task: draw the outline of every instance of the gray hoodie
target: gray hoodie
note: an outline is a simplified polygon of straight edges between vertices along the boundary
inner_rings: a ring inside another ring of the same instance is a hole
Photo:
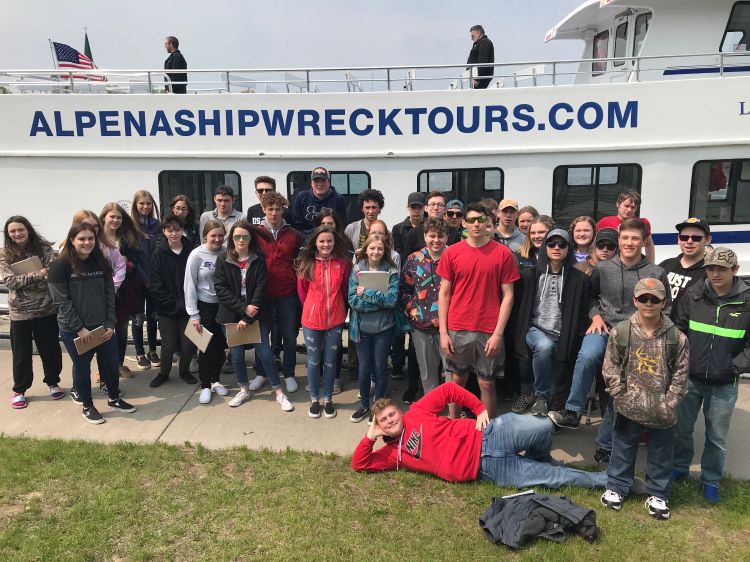
[[[628,318],[636,311],[633,299],[635,285],[641,278],[657,278],[668,288],[669,283],[666,273],[661,267],[652,263],[642,256],[641,262],[629,267],[624,266],[620,260],[619,256],[615,256],[612,260],[602,261],[598,263],[592,274],[592,292],[594,297],[599,297],[594,302],[588,316],[592,318],[597,314],[601,315],[607,326],[611,327]],[[667,301],[664,314],[669,316],[671,308],[671,294],[668,290],[666,295]]]

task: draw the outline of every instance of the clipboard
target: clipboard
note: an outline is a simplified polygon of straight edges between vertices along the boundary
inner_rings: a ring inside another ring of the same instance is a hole
[[[261,339],[260,337],[259,322],[257,321],[248,324],[246,329],[242,331],[237,330],[237,323],[228,323],[224,324],[226,331],[227,344],[231,347],[235,346],[260,343]]]
[[[390,273],[386,271],[360,271],[358,278],[358,285],[366,289],[371,289],[379,291],[382,293],[388,293]]]
[[[103,343],[103,338],[105,331],[104,326],[100,326],[90,331],[92,337],[89,341],[85,343],[78,337],[74,339],[74,344],[79,356],[97,347]]]
[[[15,275],[21,275],[40,271],[45,267],[38,256],[32,256],[32,257],[13,263],[10,267]]]
[[[192,321],[188,321],[184,334],[201,352],[205,352],[214,334],[208,330],[203,326],[199,333],[192,323]]]

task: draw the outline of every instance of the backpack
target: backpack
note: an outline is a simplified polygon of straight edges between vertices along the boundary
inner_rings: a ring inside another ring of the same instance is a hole
[[[625,374],[625,370],[629,356],[629,352],[631,331],[631,323],[629,318],[620,322],[616,326],[616,344],[618,348],[620,359],[621,377],[624,378]],[[670,378],[675,369],[676,361],[679,348],[679,330],[674,324],[666,331],[666,338],[667,360]]]

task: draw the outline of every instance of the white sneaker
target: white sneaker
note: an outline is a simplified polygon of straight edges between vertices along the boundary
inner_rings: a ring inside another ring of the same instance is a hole
[[[207,404],[211,402],[212,394],[211,389],[209,388],[203,388],[201,391],[198,399],[199,403],[203,404]]]
[[[215,392],[217,395],[222,396],[226,396],[230,393],[229,392],[226,387],[224,387],[221,383],[217,382],[214,382],[211,387],[211,391]]]
[[[601,497],[601,503],[607,507],[617,511],[621,509],[624,498],[619,494],[613,490],[607,489]]]
[[[286,395],[282,393],[276,396],[276,402],[280,405],[282,410],[286,412],[294,411],[294,405],[291,403]]]
[[[227,404],[231,407],[237,407],[243,404],[244,402],[248,401],[251,397],[250,393],[243,390],[240,390],[231,401]]]
[[[295,377],[291,376],[292,377],[286,377],[285,380],[285,384],[287,392],[292,393],[296,392],[298,389],[298,384]]]
[[[257,376],[250,382],[249,389],[252,391],[256,391],[260,389],[265,385],[267,378],[262,376]]]
[[[667,501],[657,496],[649,496],[645,503],[646,508],[651,516],[657,519],[665,520],[670,518],[670,512]]]

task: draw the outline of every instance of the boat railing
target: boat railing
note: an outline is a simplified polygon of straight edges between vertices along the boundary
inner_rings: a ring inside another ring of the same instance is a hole
[[[301,93],[436,90],[443,89],[471,89],[476,78],[490,79],[489,88],[510,88],[563,85],[581,81],[600,82],[603,74],[607,82],[636,82],[657,80],[669,75],[684,77],[724,76],[741,72],[750,72],[750,52],[682,54],[498,63],[469,65],[463,64],[372,67],[233,69],[189,69],[188,94],[223,93]],[[171,86],[170,75],[163,70],[93,70],[63,70],[14,70],[0,71],[0,93],[26,94],[31,93],[78,93],[156,94],[169,92]],[[479,76],[479,68],[492,68],[492,76]]]

